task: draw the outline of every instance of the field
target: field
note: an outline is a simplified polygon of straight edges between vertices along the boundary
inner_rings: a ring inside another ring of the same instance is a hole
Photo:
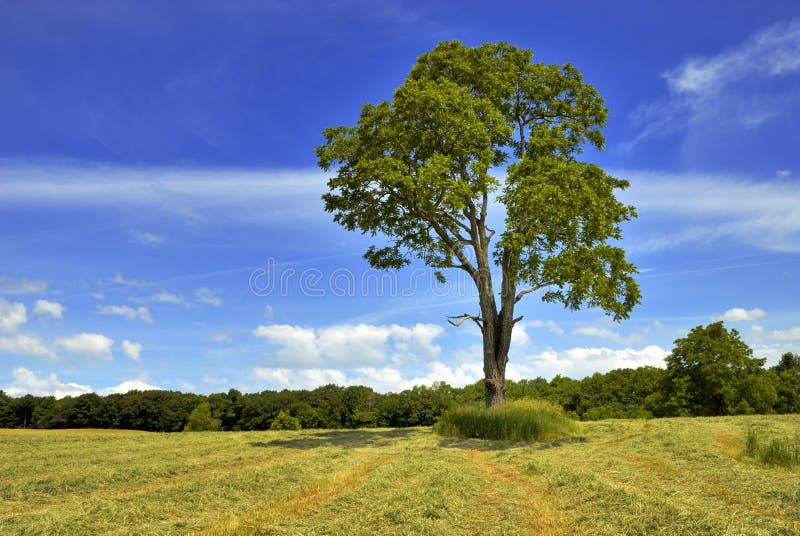
[[[341,534],[800,534],[800,469],[770,468],[742,455],[748,428],[793,438],[800,428],[800,415],[580,423],[576,437],[554,443],[507,444],[487,441],[442,439],[426,428],[335,431],[158,434],[123,431],[0,431],[0,534]]]

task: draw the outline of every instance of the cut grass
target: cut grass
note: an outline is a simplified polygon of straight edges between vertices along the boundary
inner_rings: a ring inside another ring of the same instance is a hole
[[[471,406],[458,407],[446,412],[433,429],[442,436],[455,437],[515,441],[532,441],[561,439],[576,430],[575,422],[569,419],[561,407],[548,401],[528,400],[521,400],[486,408]]]
[[[800,534],[800,470],[768,467],[745,455],[747,430],[754,429],[768,437],[791,437],[800,426],[800,415],[574,423],[581,439],[544,443],[517,443],[438,437],[427,428],[331,431],[165,434],[98,431],[0,432],[0,534],[273,534],[278,535],[459,534]]]

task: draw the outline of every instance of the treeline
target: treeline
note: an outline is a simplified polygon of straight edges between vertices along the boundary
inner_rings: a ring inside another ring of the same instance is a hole
[[[27,396],[13,398],[0,391],[0,428],[112,428],[167,432],[182,431],[191,422],[189,429],[262,430],[273,428],[343,428],[429,426],[449,407],[464,404],[480,404],[484,399],[483,380],[461,388],[437,382],[430,387],[420,386],[398,393],[378,394],[369,387],[328,385],[312,390],[278,391],[244,394],[236,390],[206,396],[169,391],[140,391],[104,396],[89,394],[63,398]],[[693,329],[685,338],[675,340],[676,346],[666,360],[666,368],[647,367],[614,370],[604,374],[598,373],[580,380],[557,376],[549,381],[542,378],[507,382],[507,400],[529,398],[549,400],[561,405],[576,418],[591,420],[610,418],[644,418],[678,416],[705,416],[762,413],[800,413],[800,355],[786,352],[775,367],[764,368],[765,360],[752,357],[752,350],[740,339],[737,330],[727,331],[721,322]]]

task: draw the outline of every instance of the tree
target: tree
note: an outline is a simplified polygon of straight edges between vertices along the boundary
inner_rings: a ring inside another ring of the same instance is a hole
[[[687,336],[676,340],[674,349],[665,359],[667,366],[664,389],[665,413],[669,416],[689,414],[696,415],[725,415],[752,411],[756,406],[759,411],[766,411],[769,399],[774,404],[774,388],[769,392],[771,386],[762,381],[764,359],[752,358],[753,352],[741,339],[736,328],[728,331],[720,321],[704,327],[698,326],[692,329]]]
[[[188,420],[183,430],[188,432],[201,431],[219,431],[221,426],[221,420],[212,417],[211,407],[209,402],[203,401],[196,406],[189,415]]]
[[[303,428],[299,419],[288,414],[285,411],[281,410],[272,422],[270,426],[270,430],[299,430]]]
[[[325,129],[325,143],[316,150],[322,170],[337,169],[323,198],[325,208],[344,228],[386,237],[386,245],[370,247],[364,256],[376,269],[400,269],[415,256],[434,269],[439,281],[445,280],[444,268],[466,271],[478,290],[479,313],[449,318],[455,326],[472,319],[482,331],[486,405],[505,401],[505,373],[512,330],[521,317],[514,317],[515,306],[525,295],[540,291],[543,302],[560,302],[573,311],[584,305],[600,307],[616,320],[626,319],[640,298],[634,266],[626,261],[624,251],[608,242],[622,238],[620,224],[635,216],[635,209],[616,200],[613,190],[628,187],[628,182],[607,175],[599,166],[577,160],[585,143],[602,150],[607,111],[598,93],[570,63],[559,66],[532,62],[533,52],[504,43],[486,44],[472,49],[456,41],[442,43],[419,57],[404,84],[395,91],[392,101],[363,105],[357,125]],[[499,236],[487,223],[491,204],[496,198],[505,208],[505,225]],[[492,170],[507,163],[505,181],[493,177]],[[493,277],[493,265],[500,271]]]

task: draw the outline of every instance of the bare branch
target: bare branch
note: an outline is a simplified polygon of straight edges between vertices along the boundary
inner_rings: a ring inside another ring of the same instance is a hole
[[[515,318],[512,321],[514,325],[515,324],[522,320],[524,317],[525,316],[520,316]]]
[[[537,290],[541,287],[530,287],[521,291],[516,295],[514,303],[518,303],[524,296]]]
[[[483,330],[483,319],[466,313],[462,315],[458,316],[448,316],[448,323],[456,327],[461,326],[465,321],[470,319],[476,322],[477,325]],[[459,321],[453,321],[457,319]]]

